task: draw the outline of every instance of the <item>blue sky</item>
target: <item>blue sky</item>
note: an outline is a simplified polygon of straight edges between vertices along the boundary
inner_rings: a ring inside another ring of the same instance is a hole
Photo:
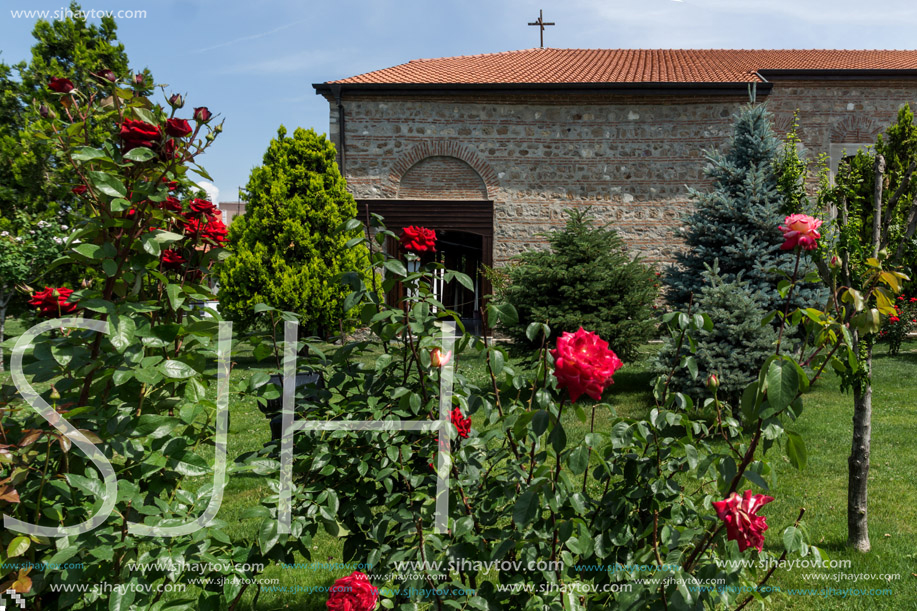
[[[395,65],[415,58],[487,53],[538,46],[538,29],[527,25],[543,8],[546,21],[558,22],[545,33],[545,46],[565,48],[812,48],[917,49],[917,3],[894,0],[874,2],[839,0],[467,0],[444,2],[429,0],[340,0],[336,3],[286,0],[249,1],[185,0],[130,1],[82,0],[84,11],[146,10],[146,18],[116,20],[133,68],[149,67],[158,83],[169,83],[168,91],[186,93],[189,106],[205,105],[225,118],[225,131],[201,161],[214,178],[222,201],[236,200],[237,187],[245,185],[251,168],[257,165],[279,125],[328,131],[329,109],[324,99],[315,95],[311,84]],[[0,60],[11,63],[28,58],[35,18],[12,18],[12,10],[57,10],[68,7],[69,0],[1,0],[0,19]]]

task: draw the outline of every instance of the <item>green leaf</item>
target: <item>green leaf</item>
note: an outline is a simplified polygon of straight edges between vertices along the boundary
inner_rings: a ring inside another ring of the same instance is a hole
[[[500,350],[496,348],[491,348],[491,365],[494,375],[499,377],[503,370],[505,363],[505,358],[503,354]]]
[[[109,611],[130,611],[136,595],[134,589],[126,588],[122,590],[116,589],[110,593],[108,609],[109,607]]]
[[[792,554],[798,552],[802,549],[803,537],[801,530],[794,526],[788,526],[783,533],[783,541],[786,551]]]
[[[800,382],[796,368],[792,363],[782,360],[774,360],[769,366],[766,378],[767,388],[767,400],[770,407],[777,411],[784,409],[795,399],[800,387]]]
[[[384,268],[394,274],[398,276],[403,277],[407,276],[407,270],[402,262],[396,259],[387,259],[383,264]]]
[[[104,172],[93,171],[87,174],[94,188],[98,191],[104,194],[112,197],[127,198],[127,190],[123,183],[116,177]]]
[[[79,147],[74,149],[71,154],[71,158],[76,161],[90,161],[96,159],[101,159],[111,161],[105,153],[98,149],[90,147]]]
[[[102,245],[98,245],[89,243],[82,243],[74,247],[73,250],[83,256],[93,260],[100,260],[104,258],[109,258],[113,257],[117,254],[115,248],[109,243],[107,242]]]
[[[189,365],[181,361],[173,360],[166,360],[158,366],[158,370],[166,377],[174,379],[183,379],[191,377],[199,373]]]
[[[210,473],[211,469],[205,460],[200,456],[189,451],[186,451],[177,456],[168,456],[168,463],[179,475],[194,477],[206,475]]]
[[[574,449],[568,456],[568,464],[573,474],[578,475],[583,473],[587,470],[589,463],[589,448],[581,445]]]
[[[787,436],[786,451],[791,464],[798,470],[805,468],[807,461],[807,452],[803,438],[797,433],[786,431]]]
[[[178,311],[178,310],[186,299],[182,294],[182,287],[178,284],[168,284],[166,290],[171,307],[174,311]]]
[[[458,272],[454,272],[454,277],[463,287],[469,291],[474,292],[474,285],[472,279],[467,275],[463,273]]]
[[[136,327],[134,321],[125,315],[113,314],[108,319],[107,324],[109,333],[108,337],[118,353],[122,353],[135,342]]]
[[[280,536],[278,532],[278,520],[269,518],[262,521],[258,535],[258,543],[262,553],[266,554],[278,543]]]
[[[150,149],[145,147],[138,147],[133,149],[124,155],[123,158],[130,161],[139,162],[145,162],[153,159],[157,157],[156,153]]]
[[[112,212],[121,212],[129,209],[132,207],[132,203],[128,200],[123,198],[116,198],[110,201],[110,208]]]
[[[175,428],[183,425],[182,421],[176,418],[155,414],[142,414],[137,422],[131,435],[138,437],[150,437],[154,439],[158,439],[170,435]]]
[[[23,555],[29,549],[31,541],[30,541],[29,537],[23,536],[14,537],[9,544],[7,550],[7,557],[11,558]]]
[[[521,494],[514,505],[513,514],[513,520],[517,526],[525,526],[535,518],[539,509],[538,496],[535,489],[531,488]]]

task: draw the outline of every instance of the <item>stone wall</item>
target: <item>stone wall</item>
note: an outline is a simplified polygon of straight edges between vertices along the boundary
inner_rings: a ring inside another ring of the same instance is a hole
[[[748,96],[604,96],[580,94],[559,95],[434,97],[428,96],[345,96],[345,175],[356,198],[455,199],[490,199],[494,201],[494,261],[499,266],[521,250],[545,246],[545,239],[537,234],[563,224],[565,208],[591,206],[598,217],[614,225],[634,250],[654,262],[669,261],[679,245],[677,230],[680,217],[691,208],[686,185],[702,189],[710,185],[703,175],[704,150],[722,146],[731,134],[732,115]],[[912,82],[822,82],[776,82],[767,100],[780,136],[790,129],[794,111],[799,110],[800,133],[809,151],[827,151],[831,143],[859,142],[865,136],[872,137],[893,119],[903,102],[917,102],[917,86]],[[331,105],[332,137],[338,144],[336,106]],[[468,171],[478,174],[479,184]]]

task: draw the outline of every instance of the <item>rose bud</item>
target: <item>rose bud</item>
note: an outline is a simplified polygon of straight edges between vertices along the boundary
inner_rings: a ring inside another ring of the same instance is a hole
[[[194,109],[193,118],[196,121],[202,123],[206,123],[212,118],[212,114],[207,107],[199,107]]]
[[[220,134],[223,130],[223,121],[221,121],[221,123],[217,125],[213,128],[214,133],[216,134]]]
[[[169,103],[173,108],[178,109],[182,108],[184,105],[184,101],[181,95],[176,93],[169,97]]]
[[[82,195],[86,193],[88,189],[86,185],[80,185],[75,187],[74,186],[71,190],[74,194],[78,195]]]
[[[829,266],[831,269],[835,269],[839,267],[840,265],[840,260],[838,256],[837,255],[833,255],[830,260],[829,262]]]
[[[719,388],[720,384],[718,379],[715,374],[710,374],[707,379],[706,384],[708,389],[715,392]]]
[[[431,352],[430,356],[431,358],[431,363],[434,367],[441,368],[446,365],[451,361],[452,355],[451,351],[444,353],[438,348],[434,348]]]
[[[113,83],[117,81],[117,77],[113,71],[109,69],[103,69],[97,76],[110,82]]]
[[[39,113],[42,118],[49,118],[52,114],[50,110],[46,105],[42,104],[39,108]]]
[[[52,386],[52,391],[49,396],[50,400],[58,400],[62,399],[60,394],[55,387]]]
[[[143,85],[145,81],[145,76],[141,73],[137,73],[134,77],[134,83],[137,85]]]

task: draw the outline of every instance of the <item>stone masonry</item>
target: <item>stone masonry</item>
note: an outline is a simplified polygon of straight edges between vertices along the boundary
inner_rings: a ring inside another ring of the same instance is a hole
[[[706,188],[704,151],[723,146],[730,134],[733,113],[748,100],[748,96],[596,94],[585,93],[497,95],[493,94],[413,95],[350,94],[342,99],[345,116],[345,177],[355,198],[394,198],[410,200],[493,200],[494,210],[494,263],[499,266],[524,249],[543,247],[546,239],[538,234],[563,225],[567,208],[590,206],[597,217],[612,224],[635,251],[654,263],[669,261],[677,248],[680,219],[691,207],[687,187]],[[917,84],[912,80],[861,81],[778,81],[765,99],[780,137],[792,127],[794,111],[799,113],[799,131],[811,159],[822,151],[835,154],[847,145],[870,143],[889,124],[904,103],[917,104]],[[336,102],[331,98],[330,136],[340,148]]]

